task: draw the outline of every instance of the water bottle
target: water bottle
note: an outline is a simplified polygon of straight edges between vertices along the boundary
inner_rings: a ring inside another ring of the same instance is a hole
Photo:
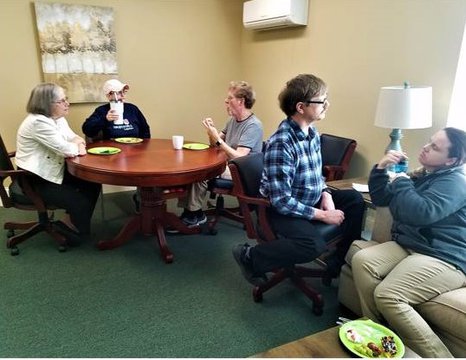
[[[401,162],[399,162],[393,166],[393,171],[396,173],[400,173],[402,172],[407,173],[408,169],[408,162],[406,158],[403,159],[399,161]]]

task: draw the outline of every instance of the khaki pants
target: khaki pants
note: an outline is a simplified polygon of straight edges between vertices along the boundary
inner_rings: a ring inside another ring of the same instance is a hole
[[[190,185],[188,191],[187,196],[178,200],[178,207],[186,209],[190,211],[194,211],[202,209],[206,197],[208,185],[207,181],[201,181],[203,182],[194,183]],[[221,178],[231,180],[231,174],[228,167],[224,171],[220,176]]]
[[[363,315],[379,322],[386,320],[391,328],[402,338],[403,342],[422,357],[452,357],[451,353],[426,322],[414,308],[418,304],[423,303],[440,294],[465,286],[466,282],[466,275],[454,266],[433,257],[420,254],[404,249],[394,241],[389,241],[378,245],[366,248],[357,252],[352,259],[352,265],[354,281],[360,298]]]

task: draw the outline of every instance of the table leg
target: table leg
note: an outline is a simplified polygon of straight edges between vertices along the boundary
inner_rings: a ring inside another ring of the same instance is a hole
[[[124,226],[120,231],[117,236],[116,236],[110,241],[99,241],[97,245],[99,250],[108,250],[113,249],[122,245],[125,243],[140,230],[141,226],[141,216],[137,215],[131,218]]]
[[[160,189],[149,187],[140,187],[141,201],[141,213],[132,217],[125,225],[115,238],[109,241],[100,241],[97,246],[101,250],[113,249],[122,245],[138,232],[149,236],[154,234],[157,238],[157,242],[159,246],[162,258],[167,263],[173,262],[174,257],[169,248],[166,240],[164,228],[169,226],[176,229],[181,233],[186,234],[192,234],[201,233],[200,226],[190,228],[185,225],[175,214],[167,212],[166,205],[166,199],[163,193]]]

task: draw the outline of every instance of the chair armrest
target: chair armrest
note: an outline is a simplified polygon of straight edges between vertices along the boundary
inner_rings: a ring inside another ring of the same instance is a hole
[[[371,238],[375,241],[381,243],[391,240],[391,229],[393,221],[392,216],[388,207],[377,207],[375,216],[374,225]]]
[[[21,175],[26,175],[28,172],[24,170],[20,169],[16,170],[0,170],[0,177],[15,177]]]
[[[235,194],[239,200],[244,202],[248,204],[249,205],[262,206],[266,207],[270,207],[270,201],[264,198],[251,197],[239,194]]]
[[[339,179],[344,176],[345,170],[343,166],[335,165],[324,165],[322,169],[323,171],[323,176],[325,177],[326,181],[331,181]]]

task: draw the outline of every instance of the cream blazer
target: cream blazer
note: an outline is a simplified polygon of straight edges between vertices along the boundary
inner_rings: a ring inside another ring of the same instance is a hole
[[[20,126],[17,133],[16,154],[15,160],[17,166],[33,173],[48,181],[59,184],[62,183],[64,174],[66,157],[73,157],[78,155],[78,145],[72,142],[77,135],[72,131],[64,117],[54,120],[43,115],[33,114],[29,114],[24,120]]]

